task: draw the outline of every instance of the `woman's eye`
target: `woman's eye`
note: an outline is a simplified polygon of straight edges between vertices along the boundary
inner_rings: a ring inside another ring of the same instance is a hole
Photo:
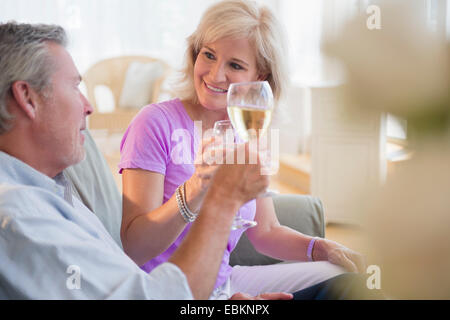
[[[236,70],[240,70],[243,69],[239,64],[235,63],[231,63],[231,67]]]
[[[207,58],[212,60],[213,58],[214,60],[214,55],[209,52],[204,52],[204,54]]]

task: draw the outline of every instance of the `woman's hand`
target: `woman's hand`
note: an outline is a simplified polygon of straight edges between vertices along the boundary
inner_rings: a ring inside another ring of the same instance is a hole
[[[312,251],[313,260],[316,261],[324,260],[334,264],[339,265],[343,267],[347,270],[351,272],[363,273],[366,272],[366,265],[364,256],[359,253],[348,248],[340,244],[330,240],[326,239],[318,239],[314,245],[313,252]]]
[[[216,142],[214,137],[202,141],[202,147],[197,154],[194,162],[195,166],[195,171],[189,180],[186,181],[186,197],[188,206],[191,211],[198,211],[200,207],[207,190],[211,183],[213,177],[219,165],[215,162],[213,157],[215,152],[223,153],[223,150],[217,148],[213,149],[213,146]]]

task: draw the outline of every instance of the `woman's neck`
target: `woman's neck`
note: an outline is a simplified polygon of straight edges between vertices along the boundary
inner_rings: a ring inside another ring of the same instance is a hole
[[[187,100],[183,100],[182,103],[187,113],[192,121],[201,121],[203,130],[207,130],[208,129],[213,128],[215,122],[220,120],[224,120],[228,119],[228,116],[226,108],[222,110],[211,110],[207,109],[200,104],[195,104]]]

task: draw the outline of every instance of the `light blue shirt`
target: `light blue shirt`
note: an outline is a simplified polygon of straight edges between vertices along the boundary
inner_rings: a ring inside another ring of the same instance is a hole
[[[164,263],[148,274],[141,270],[116,244],[97,217],[69,192],[68,186],[62,174],[52,179],[17,159],[0,151],[0,299],[193,299],[185,274],[175,265],[170,263]]]

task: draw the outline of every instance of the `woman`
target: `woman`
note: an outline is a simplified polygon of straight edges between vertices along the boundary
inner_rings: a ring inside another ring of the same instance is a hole
[[[201,121],[203,131],[212,128],[216,121],[228,118],[226,107],[227,89],[231,83],[261,80],[267,80],[271,86],[276,103],[280,98],[286,86],[285,56],[281,30],[275,18],[269,10],[249,1],[232,0],[218,3],[205,12],[197,29],[188,39],[187,60],[182,85],[181,98],[145,107],[133,121],[124,136],[121,147],[121,161],[119,166],[123,175],[123,217],[121,235],[124,249],[131,258],[145,270],[149,271],[169,258],[182,241],[200,207],[212,176],[217,166],[189,161],[179,161],[180,157],[191,161],[196,154],[197,147],[188,142],[195,141],[194,122]],[[276,216],[271,198],[259,198],[246,204],[239,210],[243,218],[257,220],[257,226],[246,230],[238,229],[231,232],[211,298],[229,297],[236,292],[244,292],[254,295],[264,292],[284,291],[293,292],[315,284],[344,272],[343,267],[350,271],[362,271],[364,266],[360,255],[334,242],[324,239],[315,239],[280,225]],[[229,256],[244,231],[256,249],[262,253],[283,260],[304,261],[299,263],[266,266],[229,267]],[[180,156],[180,144],[184,153]],[[308,262],[308,258],[317,262]]]

